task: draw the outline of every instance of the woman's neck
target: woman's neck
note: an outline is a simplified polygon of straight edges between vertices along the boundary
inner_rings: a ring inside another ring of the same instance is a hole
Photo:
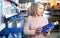
[[[39,18],[44,17],[42,15],[38,16],[39,15],[36,15],[32,17]]]
[[[35,17],[42,17],[42,15],[35,15]]]

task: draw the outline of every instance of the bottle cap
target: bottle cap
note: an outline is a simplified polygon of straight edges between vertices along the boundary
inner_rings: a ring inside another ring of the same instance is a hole
[[[57,20],[55,23],[54,21],[54,25],[55,25],[59,24]]]

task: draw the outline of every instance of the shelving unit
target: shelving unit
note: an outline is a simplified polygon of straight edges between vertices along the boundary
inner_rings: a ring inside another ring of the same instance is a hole
[[[60,29],[60,9],[58,10],[59,9],[54,9],[52,13],[52,20],[53,22],[58,21],[59,23],[56,27],[55,25],[55,28],[52,30],[55,32],[60,32],[59,29]]]
[[[11,4],[8,2],[8,4],[7,3],[5,4],[4,0],[3,1],[2,0],[0,0],[1,1],[3,2],[3,4],[1,2],[2,6],[0,10],[2,10],[3,9],[3,15],[5,16],[3,17],[4,19],[3,19],[5,24],[5,26],[4,26],[5,28],[2,31],[0,31],[0,35],[3,35],[4,36],[4,35],[7,35],[7,34],[10,35],[11,34],[12,35],[13,34],[13,35],[16,34],[16,35],[19,37],[19,36],[17,35],[18,33],[21,33],[22,34],[23,24],[24,24],[24,17],[23,16],[21,16],[16,13],[16,8],[14,8],[14,5]],[[3,25],[1,24],[2,26],[0,26],[0,28],[4,28],[2,27]],[[8,38],[9,37],[10,38],[11,36],[5,37],[5,38]],[[21,38],[23,37],[20,34]],[[13,9],[13,12],[12,12],[12,9]],[[8,11],[6,12],[6,11]],[[4,6],[5,6],[5,7]],[[7,10],[6,10],[7,9]],[[9,10],[8,10],[9,9]],[[2,13],[2,12],[1,12]]]

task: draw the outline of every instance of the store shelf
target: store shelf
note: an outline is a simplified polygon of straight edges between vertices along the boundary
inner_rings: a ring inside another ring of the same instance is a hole
[[[6,27],[5,24],[6,23],[2,23],[0,26],[0,32]]]
[[[5,17],[8,18],[12,17],[13,16],[17,15],[17,13],[13,14],[5,14]]]
[[[9,33],[13,34],[22,33],[21,29],[22,31],[22,28],[6,28],[4,29],[0,32],[0,36],[1,35],[11,34]]]
[[[52,15],[52,20],[53,22],[58,21],[59,23],[56,27],[55,25],[55,28],[51,31],[54,32],[59,32],[60,27],[60,10],[56,9],[54,9]]]

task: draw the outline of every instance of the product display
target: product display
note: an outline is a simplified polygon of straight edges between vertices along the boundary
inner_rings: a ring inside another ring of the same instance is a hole
[[[22,34],[23,28],[25,22],[24,21],[24,16],[21,16],[17,14],[17,12],[16,7],[14,3],[7,1],[9,2],[7,2],[3,0],[4,1],[0,0],[0,35],[4,35],[0,37],[5,38],[22,38]],[[10,36],[6,37],[6,35],[7,34]],[[3,2],[3,3],[2,4],[2,2]],[[18,8],[18,10],[19,10],[19,9]]]

